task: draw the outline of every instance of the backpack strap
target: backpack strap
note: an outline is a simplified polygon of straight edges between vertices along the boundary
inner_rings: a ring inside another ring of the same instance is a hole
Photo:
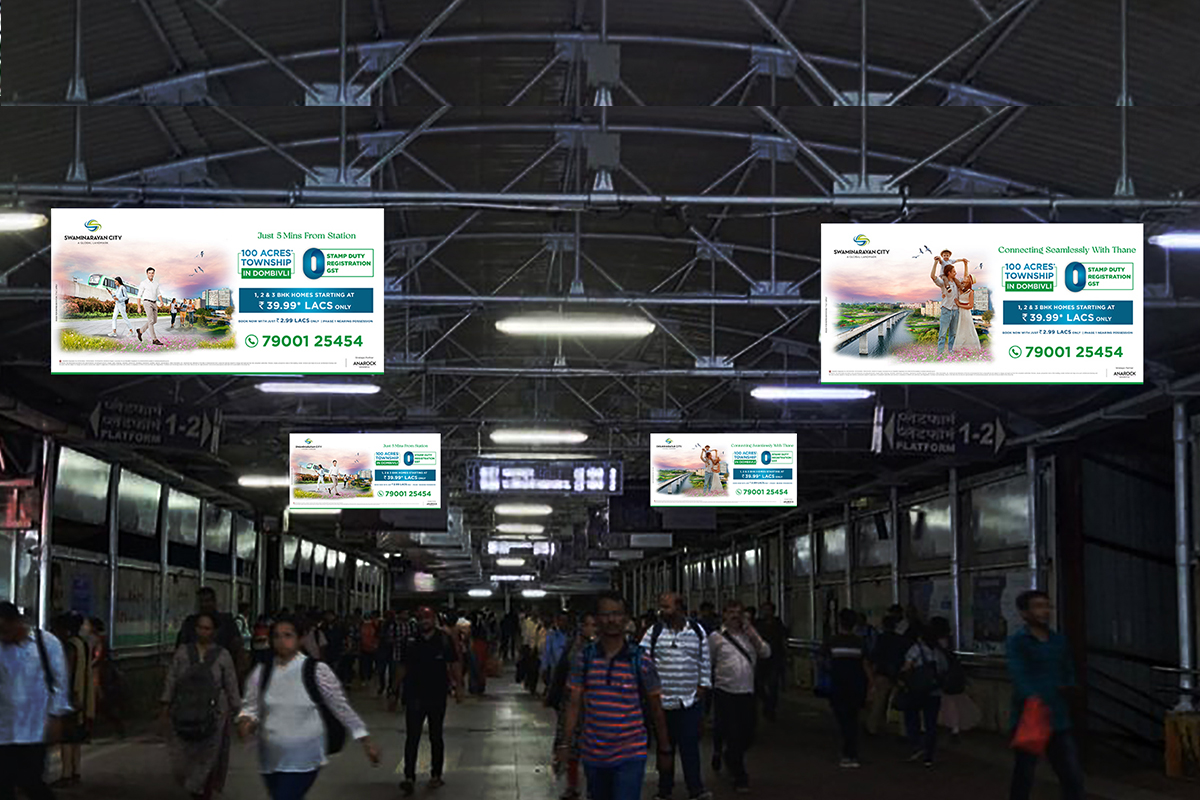
[[[306,659],[302,667],[302,682],[311,700],[321,711],[326,712],[329,710],[320,690],[316,680],[316,670],[318,661],[310,657]]]
[[[200,659],[197,645],[193,641],[187,645],[188,649],[189,661],[191,665],[199,664]]]
[[[262,699],[265,695],[268,686],[272,676],[275,659],[273,655],[262,666],[259,678],[259,690],[260,706],[262,703]]]
[[[53,694],[55,686],[54,676],[51,669],[47,650],[45,646],[41,629],[35,629],[35,640],[48,692]]]
[[[697,637],[697,658],[702,661],[703,651],[703,646],[707,635],[700,624],[694,619],[688,619],[689,625]]]
[[[657,642],[663,630],[663,624],[661,620],[655,622],[651,633],[650,652],[651,658],[655,658],[656,646]]]
[[[756,662],[742,645],[723,628],[720,632],[722,636],[732,644],[750,664],[752,666],[754,666]]]

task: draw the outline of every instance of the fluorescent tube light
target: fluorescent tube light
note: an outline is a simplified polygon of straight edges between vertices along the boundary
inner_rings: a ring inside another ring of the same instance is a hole
[[[532,581],[535,576],[531,573],[522,573],[518,574],[492,574],[489,579],[494,582],[517,582]]]
[[[243,487],[254,488],[282,487],[286,487],[290,485],[291,481],[288,476],[262,475],[243,475],[238,478],[238,484]]]
[[[551,506],[543,504],[514,504],[498,504],[494,509],[496,514],[502,516],[546,516],[552,513],[553,509]]]
[[[518,557],[501,557],[496,559],[496,565],[502,567],[520,567],[525,565],[525,559]]]
[[[43,214],[13,211],[2,211],[0,215],[0,232],[13,232],[31,230],[45,226],[48,222],[48,218]]]
[[[501,523],[496,526],[496,530],[501,533],[512,534],[540,534],[544,532],[545,526],[540,524],[530,523]]]
[[[591,314],[571,315],[549,314],[529,314],[505,318],[496,322],[497,330],[508,335],[525,336],[558,336],[608,338],[643,338],[655,330],[655,323],[646,318],[624,315],[605,315]]]
[[[258,384],[256,388],[266,393],[305,394],[374,394],[380,392],[380,387],[374,384],[362,383],[324,383],[302,382],[267,382]]]
[[[523,598],[532,599],[538,599],[546,597],[546,591],[541,589],[526,589],[521,592]]]
[[[1200,249],[1200,231],[1175,231],[1149,237],[1149,243],[1166,249]]]
[[[490,432],[490,439],[497,444],[528,444],[533,445],[556,444],[578,444],[583,442],[588,438],[588,434],[582,431],[568,430],[533,429],[500,429]]]
[[[482,459],[503,460],[564,460],[562,461],[596,459],[597,455],[589,454],[526,452],[503,452],[501,453],[483,453],[478,457]]]
[[[309,508],[300,507],[289,509],[289,513],[293,514],[314,515],[337,515],[341,513],[341,509]]]
[[[468,589],[468,595],[473,598],[487,598],[492,596],[492,591],[489,589]]]
[[[865,389],[810,386],[758,386],[750,392],[754,398],[764,400],[842,401],[859,400],[867,399],[874,396],[874,391]]]

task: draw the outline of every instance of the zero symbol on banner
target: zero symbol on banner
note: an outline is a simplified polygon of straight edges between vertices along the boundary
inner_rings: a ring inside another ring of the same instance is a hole
[[[1071,262],[1066,269],[1064,277],[1066,288],[1072,292],[1080,292],[1086,285],[1086,268],[1081,262]]]
[[[323,251],[317,248],[311,248],[304,253],[302,263],[304,275],[311,279],[316,279],[321,277],[325,270],[325,259]]]

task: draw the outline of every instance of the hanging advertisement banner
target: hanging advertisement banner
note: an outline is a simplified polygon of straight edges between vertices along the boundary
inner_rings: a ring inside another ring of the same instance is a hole
[[[318,508],[335,509],[358,508],[441,508],[441,469],[440,434],[422,433],[291,433],[290,438],[290,508]]]
[[[651,434],[651,506],[795,506],[797,502],[797,436],[793,433],[753,432],[736,434]]]
[[[66,209],[51,210],[51,264],[53,291],[51,330],[51,369],[52,373],[152,374],[367,374],[384,372],[383,283],[384,222],[381,209]]]
[[[1143,379],[1143,227],[1139,224],[823,224],[821,251],[822,301],[821,339],[823,383],[1141,383]]]

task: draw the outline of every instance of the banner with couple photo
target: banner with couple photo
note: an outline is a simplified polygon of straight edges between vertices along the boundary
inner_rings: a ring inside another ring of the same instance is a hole
[[[289,508],[405,508],[436,509],[441,507],[441,470],[440,433],[291,433],[290,438],[290,473]]]
[[[651,434],[651,506],[795,506],[797,502],[797,437],[795,433],[756,432],[752,433]]]
[[[822,224],[821,259],[821,380],[825,383],[1139,383],[1143,382],[1143,227],[1139,224],[837,224]]]
[[[308,374],[382,373],[384,369],[383,284],[383,209],[61,209],[51,211],[51,266],[53,294],[51,313],[51,369],[52,373],[173,374],[247,373]]]

